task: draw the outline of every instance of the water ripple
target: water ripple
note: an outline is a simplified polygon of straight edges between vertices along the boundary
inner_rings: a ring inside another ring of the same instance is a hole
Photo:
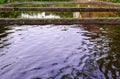
[[[118,58],[119,56],[114,53],[110,56],[109,52],[110,52],[111,49],[109,45],[111,41],[108,37],[103,34],[102,31],[106,32],[105,31],[104,29],[96,26],[94,26],[94,30],[91,30],[93,27],[92,28],[84,26],[74,25],[69,26],[61,25],[56,26],[56,25],[32,26],[26,25],[28,26],[16,26],[6,27],[10,29],[5,29],[0,32],[1,37],[0,38],[0,68],[0,79],[10,79],[8,78],[15,79],[106,79],[110,77],[116,78],[119,79],[119,70],[119,64],[118,64],[114,62],[119,62]],[[109,66],[109,63],[111,67],[107,67]],[[5,48],[8,47],[10,48]],[[114,71],[111,70],[113,69]]]

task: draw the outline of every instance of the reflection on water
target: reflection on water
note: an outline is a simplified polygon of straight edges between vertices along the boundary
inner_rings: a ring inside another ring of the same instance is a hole
[[[8,38],[5,38],[12,32],[8,32],[10,29],[8,27],[0,26],[0,50],[1,52],[3,47],[3,49],[8,47],[8,46],[12,43],[8,42]],[[5,54],[1,53],[0,52],[0,56]]]
[[[8,78],[15,79],[119,79],[120,77],[120,58],[119,41],[119,37],[120,35],[119,30],[120,30],[119,26],[115,26],[114,28],[110,28],[114,26],[96,26],[98,25],[90,26],[86,26],[72,25],[70,26],[58,25],[30,26],[18,26],[16,26],[4,27],[0,30],[0,77],[2,79],[10,79]]]

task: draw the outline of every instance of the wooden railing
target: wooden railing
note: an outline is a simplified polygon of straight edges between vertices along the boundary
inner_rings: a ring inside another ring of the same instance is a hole
[[[67,19],[69,18],[63,19],[18,19],[12,18],[14,19],[8,18],[9,19],[1,18],[0,21],[0,25],[12,25],[16,24],[21,25],[40,25],[51,24],[64,25],[79,24],[103,24],[116,25],[120,25],[120,19],[118,18],[108,18],[110,19],[104,18],[93,18],[83,19],[85,18],[79,19]],[[63,7],[65,8],[60,7],[56,8],[52,7],[47,8],[49,7],[38,7],[40,8],[36,7],[13,7],[15,6],[10,7],[10,6],[12,3],[7,6],[3,5],[5,6],[2,5],[0,8],[0,12],[9,12],[13,11],[11,12],[18,11],[39,11],[43,12],[41,11],[48,12],[120,12],[120,8],[117,6],[120,6],[120,4],[109,3],[105,2],[101,2],[98,4],[108,4],[116,6],[113,8],[94,8],[96,7],[92,8],[78,8],[72,7],[74,8],[68,7]],[[79,4],[81,3],[70,2],[66,3],[68,2],[51,2],[47,3],[46,1],[46,4],[63,4],[61,3],[68,4]],[[89,2],[84,3],[87,4],[85,3],[89,4],[87,3],[91,4],[90,5],[94,3],[95,5],[95,2],[92,3],[91,1],[91,3]],[[25,2],[28,3],[35,4],[37,3],[31,2]],[[15,5],[23,4],[25,3],[21,3],[17,4],[17,3]],[[38,3],[41,4],[45,4],[43,3]],[[99,3],[97,2],[96,2],[97,4]]]

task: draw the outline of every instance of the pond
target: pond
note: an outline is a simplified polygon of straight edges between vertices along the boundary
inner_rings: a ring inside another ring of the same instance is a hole
[[[0,34],[0,78],[3,79],[10,79],[8,78],[15,79],[111,79],[111,78],[115,79],[119,79],[120,77],[120,50],[119,46],[120,26],[97,26],[99,25],[91,26],[71,25],[67,26],[63,25],[52,25],[36,26],[38,25],[31,26],[27,25],[21,26],[13,25],[15,26],[7,26],[1,27]]]
[[[15,25],[8,26],[2,25],[0,25],[0,79],[120,79],[120,37],[120,26],[100,25],[56,25],[52,24],[50,25],[21,25],[23,26]],[[46,12],[48,13],[42,12],[1,12],[0,18],[5,18],[78,18],[99,17],[119,17],[119,13],[80,13],[78,12],[72,13],[62,12],[64,13],[54,12]]]

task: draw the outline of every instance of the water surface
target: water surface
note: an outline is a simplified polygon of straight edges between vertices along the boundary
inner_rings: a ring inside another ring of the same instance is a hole
[[[89,26],[73,25],[69,26],[61,25],[57,25],[31,26],[27,25],[21,26],[13,25],[15,26],[1,26],[0,35],[0,78],[3,79],[10,79],[8,78],[15,79],[113,79],[119,79],[120,77],[120,65],[119,57],[120,53],[119,48],[119,30],[120,30],[119,26],[115,26],[115,27],[111,29],[112,26]]]

